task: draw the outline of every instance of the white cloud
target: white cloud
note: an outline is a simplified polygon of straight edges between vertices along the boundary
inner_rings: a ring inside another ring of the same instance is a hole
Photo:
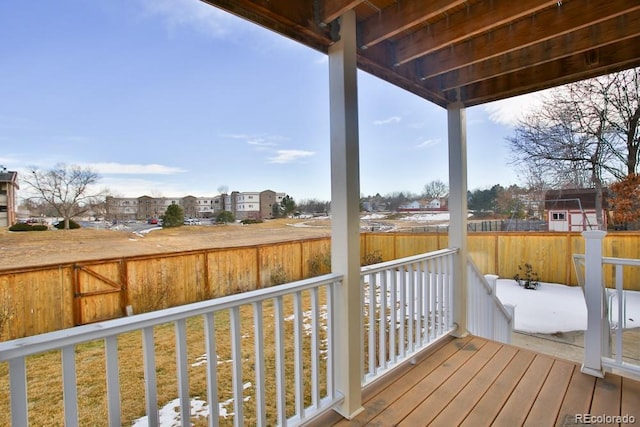
[[[247,141],[248,144],[260,147],[270,147],[278,145],[274,142],[268,141],[263,138],[254,138],[256,139],[251,139]]]
[[[253,145],[272,146],[277,145],[276,141],[285,141],[289,139],[289,138],[283,136],[275,135],[266,135],[268,136],[260,135],[238,134],[223,134],[222,137],[232,139],[242,140],[247,142],[248,144]]]
[[[439,139],[427,139],[420,142],[415,146],[418,148],[427,148],[438,144],[442,141]]]
[[[9,168],[9,165],[13,165],[12,164],[17,162],[17,160],[13,158],[9,157],[0,156],[0,165],[4,166],[8,168]],[[5,139],[0,137],[0,140],[4,140]]]
[[[114,163],[92,163],[86,165],[98,173],[103,174],[116,174],[137,175],[141,174],[158,175],[170,175],[185,172],[185,169],[157,164],[125,164],[112,162]]]
[[[380,120],[376,120],[372,123],[375,125],[384,125],[398,123],[402,120],[399,116],[393,116],[388,118]]]
[[[534,109],[539,107],[544,95],[544,91],[518,96],[486,104],[483,109],[489,114],[489,119],[496,123],[509,126],[514,126],[527,114]]]
[[[250,135],[242,134],[222,134],[221,137],[233,139],[239,139],[244,140],[254,138]]]
[[[308,157],[313,156],[317,153],[311,151],[297,150],[277,150],[276,153],[277,155],[274,157],[269,157],[268,160],[269,163],[273,163],[282,164],[291,163],[296,161]]]
[[[217,38],[224,37],[236,29],[239,20],[218,8],[212,6],[198,0],[141,0],[141,4],[148,15],[160,16],[164,20],[171,31],[178,27],[182,27],[186,26],[194,28],[204,34]]]

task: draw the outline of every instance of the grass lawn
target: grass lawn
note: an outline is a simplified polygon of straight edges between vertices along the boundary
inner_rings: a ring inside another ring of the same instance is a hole
[[[29,416],[30,425],[63,425],[61,353],[56,351],[30,357],[27,361]],[[102,340],[76,346],[76,367],[78,386],[79,421],[81,425],[107,426],[107,396],[105,372],[105,352]],[[121,425],[132,425],[135,420],[145,415],[145,399],[142,340],[141,332],[133,332],[118,336],[119,372],[122,412]],[[161,407],[178,397],[174,324],[164,324],[154,328],[158,402]],[[254,317],[251,305],[240,308],[242,341],[241,350],[245,424],[256,425],[255,396],[255,350]],[[191,398],[206,401],[207,391],[206,371],[205,332],[203,317],[194,317],[187,320],[187,339],[189,388]],[[218,401],[227,403],[220,411],[233,412],[230,318],[227,310],[215,314],[215,327],[217,358]],[[263,304],[265,371],[265,389],[268,425],[276,424],[275,331],[273,302],[269,300]],[[294,414],[295,395],[294,376],[294,347],[293,296],[283,298],[285,326],[284,351],[287,404],[287,417]],[[3,362],[0,366],[0,425],[10,425],[8,364]],[[311,403],[310,366],[311,340],[310,331],[304,330],[303,336],[305,407]],[[324,357],[321,353],[320,373],[322,390],[326,384],[326,369]],[[326,319],[320,318],[320,340],[324,351]],[[306,291],[302,297],[304,311],[310,310],[310,292]],[[207,425],[206,418],[191,418],[195,426]],[[220,425],[232,425],[232,417],[221,418]],[[326,298],[325,291],[321,290],[320,304],[322,313]]]

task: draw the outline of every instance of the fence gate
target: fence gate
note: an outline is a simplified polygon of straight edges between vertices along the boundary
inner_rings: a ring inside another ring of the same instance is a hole
[[[100,264],[93,264],[89,266],[81,264],[74,264],[74,322],[76,326],[121,317],[125,314],[127,302],[126,285],[127,281],[126,266],[126,260],[122,260]]]

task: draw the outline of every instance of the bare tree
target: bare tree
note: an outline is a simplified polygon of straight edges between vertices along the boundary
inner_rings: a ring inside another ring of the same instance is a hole
[[[437,199],[444,197],[448,194],[448,187],[445,183],[440,180],[435,180],[428,183],[424,186],[423,193],[424,197],[432,200]]]
[[[68,230],[70,219],[89,211],[93,205],[101,202],[101,193],[91,194],[90,186],[96,183],[100,178],[98,174],[90,168],[84,168],[73,165],[58,164],[48,171],[40,171],[34,168],[31,175],[24,178],[24,182],[35,191],[36,195],[30,199],[45,203],[54,209],[57,214],[64,219],[64,228]]]
[[[630,133],[629,126],[637,128],[637,121],[623,118],[634,114],[620,110],[624,101],[617,98],[622,94],[629,94],[635,90],[636,100],[638,95],[637,90],[629,86],[629,79],[622,78],[619,74],[574,83],[551,91],[539,108],[520,121],[513,136],[508,139],[515,163],[530,170],[530,175],[541,176],[553,187],[595,188],[598,226],[603,226],[602,191],[603,185],[609,180],[626,176],[630,167],[634,170],[637,166],[637,132],[632,135],[636,145],[621,144]]]
[[[626,175],[631,175],[638,172],[638,168],[640,149],[640,67],[613,74],[607,77],[598,79],[600,81],[610,79],[609,85],[601,84],[602,88],[608,89],[604,94],[607,98],[611,107],[611,113],[607,117],[609,125],[615,136],[613,150],[614,154],[626,165]]]

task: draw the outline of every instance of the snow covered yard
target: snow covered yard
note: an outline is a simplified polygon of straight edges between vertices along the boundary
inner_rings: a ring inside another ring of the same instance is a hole
[[[581,287],[541,282],[537,290],[529,290],[519,286],[513,279],[498,279],[496,286],[496,293],[502,304],[510,304],[515,306],[515,322],[514,329],[521,332],[552,334],[558,332],[585,331],[587,326],[587,311],[583,293]],[[634,291],[625,291],[626,305],[626,328],[632,328],[640,327],[640,292]],[[617,320],[617,310],[613,310],[613,318]]]

